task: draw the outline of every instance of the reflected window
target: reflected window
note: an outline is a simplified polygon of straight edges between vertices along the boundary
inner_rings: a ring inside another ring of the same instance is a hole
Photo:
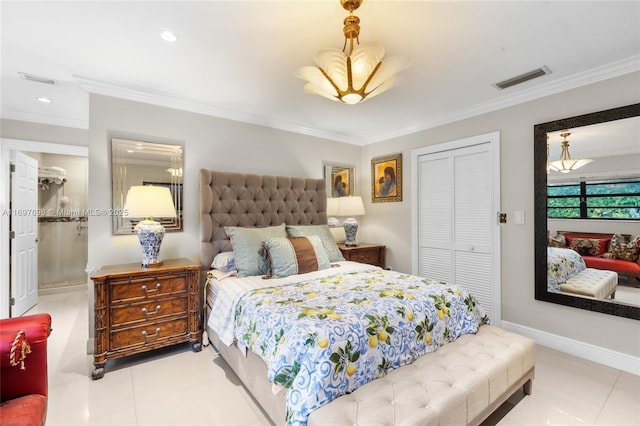
[[[640,178],[600,180],[593,181],[585,180],[575,183],[547,184],[547,218],[578,219],[640,220]]]

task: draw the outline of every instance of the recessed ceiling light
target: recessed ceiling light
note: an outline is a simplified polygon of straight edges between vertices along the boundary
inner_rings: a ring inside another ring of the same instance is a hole
[[[46,103],[50,103],[53,101],[49,98],[45,97],[37,97],[36,99],[41,102]]]
[[[160,36],[164,41],[172,43],[176,41],[177,40],[177,36],[171,31],[167,30],[161,30],[160,32]]]

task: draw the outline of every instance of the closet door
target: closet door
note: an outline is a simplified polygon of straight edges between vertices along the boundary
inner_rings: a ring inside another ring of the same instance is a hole
[[[453,247],[453,268],[454,282],[467,290],[476,297],[485,311],[491,318],[495,318],[493,312],[493,259],[492,234],[496,223],[492,197],[492,167],[488,143],[476,146],[452,151],[453,194],[453,231],[451,235]]]
[[[499,166],[496,159],[499,139],[497,134],[490,134],[427,148],[416,153],[417,185],[417,219],[414,223],[417,227],[417,274],[457,285],[473,294],[494,323],[499,323],[500,309],[499,227],[496,220],[496,213],[499,209]]]
[[[420,180],[418,200],[419,204],[418,235],[418,275],[425,277],[447,282],[452,282],[453,278],[452,257],[452,243],[451,239],[452,227],[452,192],[451,155],[447,152],[421,156],[419,162],[419,172]]]

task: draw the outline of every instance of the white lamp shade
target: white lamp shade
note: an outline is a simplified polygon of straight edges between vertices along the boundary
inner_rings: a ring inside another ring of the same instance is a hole
[[[167,187],[148,185],[142,186],[132,186],[127,193],[126,199],[124,205],[124,216],[134,218],[151,218],[155,217],[162,218],[175,218],[177,215],[170,190]]]
[[[339,197],[338,199],[337,216],[360,216],[366,214],[361,196],[348,196],[346,197]]]
[[[339,198],[327,198],[327,216],[335,216],[337,215],[338,209]]]

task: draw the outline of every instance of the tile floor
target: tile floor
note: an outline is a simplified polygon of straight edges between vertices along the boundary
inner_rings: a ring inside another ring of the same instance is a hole
[[[49,341],[49,398],[47,426],[94,425],[182,425],[258,426],[271,424],[210,345],[198,353],[192,353],[189,343],[107,363],[107,372],[103,379],[94,381],[89,378],[93,360],[86,352],[88,329],[87,290],[41,294],[38,305],[28,313],[49,312],[53,319],[53,331]],[[521,391],[515,394],[486,421],[482,426],[577,425],[640,425],[640,377],[547,348],[538,346],[536,350],[536,375],[531,396],[524,396]]]

